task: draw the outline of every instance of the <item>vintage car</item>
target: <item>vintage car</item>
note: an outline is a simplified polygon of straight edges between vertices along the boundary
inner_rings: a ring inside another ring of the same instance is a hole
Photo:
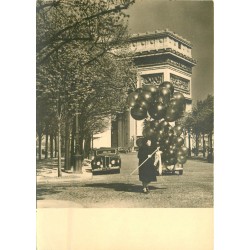
[[[118,152],[121,153],[128,153],[129,152],[129,148],[125,147],[118,147]]]
[[[182,175],[183,173],[183,168],[184,170],[183,164],[177,164],[168,166],[163,164],[162,167],[162,172],[163,176],[165,174],[175,174],[175,172],[178,172],[179,175]]]
[[[91,163],[92,173],[94,174],[103,172],[107,172],[120,173],[121,163],[121,159],[118,151],[117,148],[100,148],[98,149],[94,149],[92,152]]]

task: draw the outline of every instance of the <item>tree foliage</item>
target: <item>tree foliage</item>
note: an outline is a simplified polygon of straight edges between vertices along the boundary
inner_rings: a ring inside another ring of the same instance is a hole
[[[191,112],[185,114],[185,115],[181,121],[180,121],[183,126],[188,129],[191,129],[198,134],[201,133],[208,134],[213,132],[214,124],[214,98],[212,95],[208,95],[206,99],[202,101],[202,100],[197,101],[197,104],[193,107]]]
[[[135,83],[136,71],[133,65],[131,56],[128,52],[128,46],[127,17],[121,10],[128,8],[134,1],[126,0],[122,1],[64,0],[51,0],[53,1],[37,0],[37,7],[37,119],[41,125],[39,128],[43,132],[42,123],[47,118],[51,124],[57,124],[61,129],[66,120],[71,122],[71,126],[76,113],[80,114],[79,118],[80,122],[81,132],[88,135],[94,132],[102,131],[107,124],[105,118],[110,116],[123,109],[128,89],[135,88]]]
[[[126,23],[126,15],[121,11],[128,8],[134,1],[128,0],[121,1],[101,0],[53,0],[49,1],[43,0],[37,0],[37,62],[38,64],[46,62],[53,53],[64,48],[70,44],[83,48],[85,55],[83,59],[84,63],[88,63],[98,57],[113,49],[116,46],[120,46],[121,42],[124,41],[124,35],[127,30]]]
[[[183,118],[179,121],[182,125],[189,133],[193,133],[195,135],[196,141],[196,154],[198,154],[198,140],[201,134],[203,137],[203,141],[204,139],[204,134],[208,135],[210,142],[210,147],[212,147],[212,136],[214,128],[214,98],[212,95],[208,95],[206,99],[197,101],[197,104],[193,107],[191,112],[185,114]]]

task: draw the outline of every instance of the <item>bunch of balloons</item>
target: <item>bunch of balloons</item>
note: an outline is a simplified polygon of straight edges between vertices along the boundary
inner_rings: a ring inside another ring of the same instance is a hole
[[[136,120],[144,120],[143,137],[145,139],[151,139],[156,145],[160,146],[162,152],[162,160],[165,165],[173,165],[177,163],[184,164],[187,159],[187,148],[183,146],[184,140],[181,136],[183,130],[181,126],[176,126],[172,127],[168,122],[174,122],[182,116],[186,108],[186,103],[184,95],[179,92],[174,92],[174,87],[172,83],[168,82],[162,82],[159,86],[153,85],[145,85],[141,88],[138,88],[128,95],[128,104],[130,107],[131,116]],[[139,147],[143,139],[138,139],[136,143]]]
[[[183,129],[180,125],[171,126],[166,120],[162,119],[163,120],[145,120],[144,123],[143,134],[143,138],[151,140],[155,145],[160,146],[162,153],[162,162],[167,165],[173,165],[177,163],[184,164],[187,160],[187,156],[188,150],[184,145],[183,147],[184,141],[182,134]]]

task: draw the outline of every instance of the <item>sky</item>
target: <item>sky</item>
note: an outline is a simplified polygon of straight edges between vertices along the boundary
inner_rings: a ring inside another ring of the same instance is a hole
[[[214,32],[213,1],[179,1],[157,0],[135,0],[135,3],[129,8],[127,12],[130,16],[128,21],[129,23],[129,31],[131,34],[136,33],[143,33],[148,31],[163,30],[167,28],[172,31],[190,41],[193,46],[192,49],[192,57],[197,61],[197,65],[193,67],[192,82],[192,96],[194,103],[198,100],[204,100],[208,94],[213,94],[214,90],[214,52],[213,54],[214,46]]]

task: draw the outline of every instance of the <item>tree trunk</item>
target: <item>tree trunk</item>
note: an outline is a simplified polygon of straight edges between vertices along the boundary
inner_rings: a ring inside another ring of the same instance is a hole
[[[75,120],[72,125],[72,129],[71,140],[71,148],[70,146],[71,150],[70,149],[71,156],[70,165],[73,166],[74,164],[74,159],[73,155],[74,157],[75,142],[74,140],[75,136]]]
[[[52,160],[53,156],[53,136],[54,135],[50,134],[50,157]]]
[[[45,145],[45,159],[48,159],[48,125],[46,125],[46,130]]]
[[[191,135],[189,130],[188,135],[188,156],[191,157]]]
[[[195,155],[198,156],[199,152],[199,135],[200,134],[196,133],[196,150]]]
[[[203,158],[204,158],[207,156],[205,155],[206,151],[205,138],[205,137],[204,133],[202,134],[203,138]]]
[[[61,167],[61,123],[59,120],[58,127],[58,177],[61,177],[62,176]]]
[[[212,135],[212,131],[209,135],[210,145],[211,150],[213,148]]]
[[[56,135],[55,136],[54,140],[55,138],[55,158],[57,158],[58,154],[58,143],[57,139],[58,139]]]
[[[85,140],[84,150],[84,154],[88,159],[89,157],[89,152],[91,148],[91,138],[89,135]]]
[[[70,162],[70,137],[69,128],[69,124],[66,120],[65,129],[65,162],[64,166],[65,170],[69,170],[71,169]]]
[[[64,132],[63,134],[61,130],[61,157],[64,157],[65,159],[65,135]],[[62,131],[62,128],[61,129]]]
[[[79,149],[80,153],[80,154],[82,157],[82,161],[84,159],[85,155],[83,148],[84,148],[83,144],[84,138],[83,140],[83,136],[80,136],[79,148],[80,150]]]
[[[41,153],[42,150],[41,148],[42,140],[42,134],[39,134],[38,137],[38,159],[41,160],[42,151]]]

